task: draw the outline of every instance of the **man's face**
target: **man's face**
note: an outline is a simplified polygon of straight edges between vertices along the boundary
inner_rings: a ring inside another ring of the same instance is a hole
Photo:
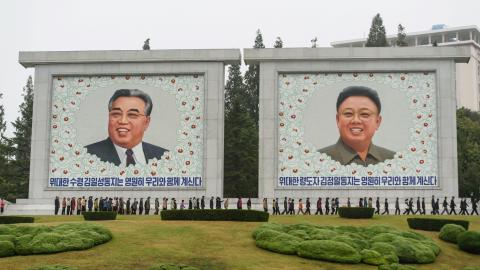
[[[382,119],[378,112],[378,109],[373,101],[367,97],[361,96],[351,96],[344,100],[339,107],[336,117],[337,125],[342,141],[353,149],[357,149],[361,147],[368,147],[370,144],[373,136],[380,125]]]
[[[127,149],[131,149],[142,141],[144,133],[148,128],[150,121],[150,117],[144,115],[145,110],[145,102],[141,99],[137,97],[119,97],[113,102],[112,107],[109,113],[108,133],[113,143]]]

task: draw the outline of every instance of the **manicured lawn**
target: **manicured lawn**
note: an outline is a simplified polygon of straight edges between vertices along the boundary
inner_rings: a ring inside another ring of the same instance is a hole
[[[37,255],[0,258],[0,269],[23,270],[33,266],[49,264],[59,264],[73,266],[83,269],[147,269],[154,264],[165,263],[183,263],[203,269],[309,269],[322,269],[326,270],[343,269],[378,269],[364,264],[350,265],[345,265],[305,259],[295,256],[290,256],[273,253],[256,247],[250,233],[261,223],[239,222],[163,221],[157,216],[119,216],[117,221],[100,221],[96,222],[109,228],[114,234],[113,240],[107,243],[88,250],[61,253],[49,255]],[[271,216],[270,222],[287,223],[298,223],[305,222],[336,226],[341,225],[360,225],[383,224],[393,226],[403,230],[408,230],[406,216],[382,216],[367,220],[342,219],[336,216]],[[433,238],[440,246],[442,251],[434,264],[416,265],[418,269],[456,270],[468,266],[480,266],[480,256],[466,253],[458,249],[456,245],[444,242],[438,238],[438,232],[429,232],[417,231]],[[85,222],[81,216],[43,216],[35,218],[38,223],[55,225],[66,222]],[[463,217],[448,217],[455,219],[466,219],[470,221],[470,230],[480,231],[480,217]]]

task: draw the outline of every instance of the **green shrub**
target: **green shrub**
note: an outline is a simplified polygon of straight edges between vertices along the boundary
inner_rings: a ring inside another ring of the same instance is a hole
[[[354,207],[339,207],[338,212],[340,217],[345,218],[372,218],[374,213],[374,208]]]
[[[408,224],[411,229],[430,231],[440,231],[443,226],[447,224],[456,224],[461,226],[465,228],[465,230],[468,230],[469,225],[469,221],[463,220],[440,219],[430,218],[408,218],[407,220]]]
[[[361,257],[358,251],[354,248],[345,243],[328,240],[307,240],[309,241],[304,241],[297,246],[297,252],[298,256],[306,258],[323,260],[327,261],[343,263],[350,263],[355,264],[361,262]]]
[[[418,263],[422,264],[427,263],[433,263],[436,258],[434,251],[427,245],[422,244],[421,242],[413,239],[408,240],[404,238],[398,238],[391,242],[395,249],[397,257],[398,256],[400,263]]]
[[[0,258],[2,257],[13,256],[15,253],[14,244],[10,241],[0,241]]]
[[[416,270],[416,268],[412,266],[397,264],[399,263],[391,263],[393,264],[388,264],[380,265],[378,268],[378,270]]]
[[[465,267],[460,270],[480,270],[480,267],[476,267],[468,266],[469,267]]]
[[[374,250],[369,249],[365,249],[361,251],[360,254],[362,258],[362,262],[366,264],[375,265],[381,265],[387,263],[387,261],[382,254]]]
[[[371,249],[378,252],[384,256],[385,260],[389,263],[399,263],[399,259],[396,253],[395,247],[387,243],[381,242],[375,242],[371,244]]]
[[[453,224],[445,224],[441,229],[439,236],[439,238],[445,241],[452,243],[457,243],[457,239],[458,235],[466,231],[465,228],[459,225]]]
[[[430,238],[415,232],[399,230],[395,228],[383,225],[378,225],[362,227],[346,226],[333,227],[308,224],[293,224],[289,225],[273,224],[263,224],[252,233],[258,247],[284,254],[296,254],[300,257],[346,263],[357,263],[361,261],[367,264],[378,265],[385,264],[395,270],[399,263],[430,263],[435,261],[436,257],[440,252],[440,247]]]
[[[0,235],[1,239],[8,240],[15,246],[13,248],[14,252],[8,256],[16,255],[45,254],[61,252],[73,250],[81,250],[90,248],[96,245],[104,243],[108,241],[112,238],[111,232],[107,229],[101,226],[94,224],[65,224],[54,227],[42,226],[25,226],[9,225],[8,229],[5,229],[0,226],[2,234],[8,232],[11,234],[5,235]]]
[[[269,218],[269,214],[263,211],[251,210],[225,209],[196,209],[194,210],[167,210],[161,211],[160,215],[162,220],[192,220],[215,221],[238,221],[261,222],[267,222]]]
[[[368,249],[370,246],[370,245],[367,241],[360,239],[350,237],[346,235],[339,235],[341,236],[337,236],[331,239],[332,241],[341,242],[345,243],[354,248],[358,251],[360,251],[364,249]]]
[[[286,233],[270,230],[264,230],[257,234],[256,243],[258,247],[282,254],[296,254],[298,244],[303,240],[298,237]]]
[[[476,254],[480,254],[480,232],[472,231],[467,231],[460,234],[457,239],[458,247],[462,250],[471,253]]]
[[[34,217],[20,216],[0,216],[0,224],[8,224],[25,223],[34,223]]]
[[[78,270],[78,268],[68,266],[58,265],[45,265],[43,266],[39,266],[27,269],[30,270]]]
[[[100,211],[98,212],[82,212],[82,214],[84,218],[84,220],[90,221],[99,220],[116,220],[117,214],[117,212],[109,211]]]
[[[338,233],[332,230],[322,229],[315,229],[310,232],[310,238],[313,240],[326,240],[331,239],[336,236],[338,235]]]

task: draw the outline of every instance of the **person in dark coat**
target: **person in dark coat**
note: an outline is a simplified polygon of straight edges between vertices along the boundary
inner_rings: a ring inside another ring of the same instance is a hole
[[[284,197],[284,199],[283,203],[284,209],[282,213],[281,212],[282,216],[284,214],[288,214],[288,201],[287,197]]]
[[[422,210],[421,214],[424,215],[426,214],[425,203],[425,199],[423,196],[422,199],[421,204]]]
[[[382,214],[383,216],[386,212],[387,215],[389,215],[389,205],[388,200],[389,199],[385,198],[384,205],[384,212],[383,210]]]
[[[214,209],[214,197],[212,196],[210,200],[210,205],[209,203],[210,209]]]
[[[138,206],[138,202],[136,198],[135,197],[132,205],[132,209],[131,207],[132,211],[132,215],[136,215],[137,208]]]
[[[131,211],[131,205],[130,198],[128,198],[126,204],[126,214],[129,215],[130,215]]]
[[[251,198],[248,198],[247,203],[247,209],[250,210],[251,210],[252,205]]]
[[[395,215],[400,215],[401,213],[400,207],[399,204],[399,199],[397,196],[395,203]]]
[[[55,215],[58,215],[58,212],[60,208],[60,200],[58,196],[56,196],[54,202],[55,209],[54,212]]]
[[[379,197],[377,197],[376,200],[376,209],[375,214],[379,214],[378,215],[380,214],[380,206]]]
[[[306,201],[306,207],[305,214],[310,215],[311,215],[311,210],[310,212],[311,204],[310,200],[307,196]]]
[[[441,213],[442,216],[444,213],[448,214],[448,205],[447,198],[446,195],[442,204],[443,208],[443,209]]]
[[[193,208],[192,198],[189,198],[188,209],[190,210],[194,209]]]
[[[139,204],[139,215],[142,215],[143,213],[144,207],[144,203],[143,198],[141,198]]]
[[[200,203],[202,211],[204,208],[205,210],[205,196],[202,196],[201,198],[201,202]]]
[[[243,205],[242,200],[242,198],[240,197],[238,197],[237,202],[237,208],[238,210],[242,210]]]
[[[432,209],[431,214],[434,215],[435,215],[436,211],[435,198],[433,194],[432,196],[431,203]]]
[[[319,215],[317,214],[323,215],[322,204],[322,198],[319,197],[317,200],[316,206],[317,208],[315,215]]]
[[[327,197],[325,201],[325,215],[329,215],[330,207],[329,197]]]
[[[147,197],[146,201],[145,202],[144,209],[145,207],[145,215],[149,215],[150,207],[150,197]]]
[[[457,214],[455,209],[456,205],[454,199],[455,198],[453,195],[450,201],[450,210],[449,214],[450,216],[453,212],[456,216]]]
[[[159,214],[160,206],[159,200],[157,197],[155,200],[155,211],[154,215],[158,215]]]
[[[88,210],[90,212],[92,212],[93,204],[93,200],[92,196],[89,196],[87,204]]]
[[[472,195],[471,200],[472,210],[470,214],[471,215],[473,215],[473,213],[477,213],[475,214],[479,215],[477,209],[478,200]]]

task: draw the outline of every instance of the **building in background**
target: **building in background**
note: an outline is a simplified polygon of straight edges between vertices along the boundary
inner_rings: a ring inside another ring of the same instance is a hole
[[[458,108],[463,107],[476,111],[480,111],[480,28],[474,25],[455,27],[449,27],[443,24],[432,25],[431,30],[425,31],[406,33],[406,40],[409,46],[441,46],[465,46],[470,47],[471,53],[471,57],[469,63],[456,63],[456,102]],[[365,47],[367,39],[365,38],[331,42],[331,46],[335,48],[350,47]],[[387,36],[387,40],[392,47],[396,47],[397,34]]]

